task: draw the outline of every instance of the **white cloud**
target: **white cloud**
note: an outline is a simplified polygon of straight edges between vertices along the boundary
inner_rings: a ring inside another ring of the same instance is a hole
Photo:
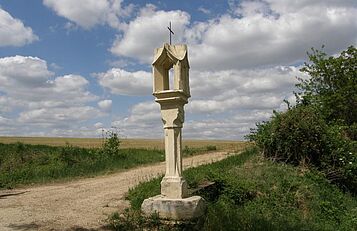
[[[253,92],[254,88],[244,90],[237,95],[233,94],[234,96],[225,95],[225,90],[219,91],[215,94],[209,95],[211,88],[207,87],[207,94],[194,95],[195,87],[198,83],[193,84],[193,98],[186,107],[186,121],[184,125],[184,138],[204,138],[211,139],[215,138],[232,139],[243,139],[243,136],[249,133],[249,128],[254,127],[255,121],[267,120],[271,115],[272,109],[285,109],[282,102],[285,93],[287,99],[292,100],[291,95],[288,91],[292,86],[287,87],[286,83],[279,83],[280,79],[276,79],[275,93],[271,92],[271,88],[261,90],[261,86],[255,88],[258,92]],[[131,109],[128,116],[114,121],[113,125],[119,127],[127,137],[162,137],[163,133],[159,105],[153,101],[149,101],[136,104]],[[215,77],[218,73],[213,73],[212,78],[200,79],[202,85],[220,85],[219,81],[215,82]],[[239,87],[233,78],[228,78],[226,84],[232,88],[237,87],[239,92]],[[270,74],[273,70],[258,70],[256,76],[260,76],[262,72]],[[294,81],[293,76],[288,76],[295,72],[289,70],[286,74],[286,78],[290,78]],[[254,76],[253,71],[247,78]]]
[[[7,118],[3,117],[0,115],[0,125],[5,125],[9,124],[11,120]]]
[[[22,21],[18,19],[12,17],[8,12],[0,8],[0,47],[7,46],[22,46],[33,42],[38,40],[39,38],[35,35],[30,27],[25,27]]]
[[[318,48],[325,44],[327,53],[334,54],[357,42],[357,3],[350,1],[306,1],[289,3],[282,1],[269,0],[265,1],[230,1],[231,7],[230,12],[208,21],[190,23],[190,17],[186,12],[176,11],[163,12],[151,6],[142,11],[135,20],[131,21],[113,45],[111,51],[118,56],[133,58],[143,63],[150,63],[153,55],[153,48],[161,46],[162,39],[167,34],[166,27],[169,16],[176,15],[178,23],[179,41],[188,43],[191,68],[190,79],[192,97],[186,109],[188,119],[185,129],[187,136],[212,138],[220,136],[227,138],[242,138],[257,121],[268,119],[274,109],[285,110],[284,98],[294,103],[294,85],[297,81],[294,76],[304,76],[296,66],[306,59],[306,51],[312,47]],[[115,122],[127,128],[128,135],[150,137],[154,129],[158,128],[159,112],[150,103],[134,105],[128,116]],[[135,82],[135,88],[150,89],[151,81],[143,82],[143,78],[137,74],[136,78],[124,78],[120,81],[106,77],[107,83],[101,85],[110,89],[113,94],[127,94],[128,89],[132,92],[143,92],[133,88]],[[152,79],[151,73],[146,73],[147,79]],[[119,85],[110,84],[108,80]]]
[[[114,68],[102,73],[95,74],[98,83],[112,94],[121,95],[150,95],[152,91],[152,73],[144,71],[127,71],[122,68],[130,66],[135,70],[139,67],[135,61],[146,64],[152,63],[153,49],[168,41],[167,23],[172,20],[174,33],[173,39],[174,43],[187,43],[189,47],[191,98],[186,108],[186,121],[184,125],[184,138],[208,138],[241,139],[257,121],[266,120],[270,117],[273,109],[283,110],[287,107],[281,100],[295,101],[292,93],[296,81],[295,76],[300,75],[297,65],[306,59],[306,51],[311,47],[319,48],[324,43],[328,54],[335,54],[352,44],[357,44],[357,1],[348,0],[284,1],[280,0],[250,1],[229,1],[230,9],[224,14],[206,21],[192,22],[189,13],[180,10],[164,11],[148,4],[138,12],[133,12],[133,4],[123,8],[124,0],[77,0],[43,0],[44,4],[55,11],[57,15],[67,18],[66,26],[68,30],[82,28],[89,29],[97,25],[108,25],[119,30],[110,50],[114,54],[120,57],[120,61],[112,61],[111,64],[121,68]],[[15,122],[23,127],[22,131],[29,135],[84,136],[99,134],[104,121],[98,121],[99,117],[111,111],[112,102],[106,94],[100,99],[87,90],[89,83],[82,75],[71,75],[57,76],[49,70],[45,61],[35,57],[14,56],[0,59],[0,134],[16,133],[16,127],[6,125]],[[127,115],[115,116],[112,125],[120,129],[127,137],[143,137],[154,138],[163,136],[159,105],[152,100],[133,104]],[[209,14],[208,8],[202,8],[196,10]]]
[[[217,118],[204,118],[204,117],[192,119],[195,115],[189,112],[186,112],[187,117],[183,127],[183,137],[186,139],[192,138],[209,139],[243,139],[244,136],[249,133],[251,127],[253,127],[256,121],[266,120],[270,118],[272,111],[270,110],[258,110],[254,109],[249,111],[241,110],[238,107],[233,114],[227,113],[221,113]],[[140,138],[156,138],[163,137],[163,127],[160,115],[159,105],[151,101],[150,101],[137,104],[132,107],[128,116],[114,121],[112,125],[119,128],[126,136]]]
[[[53,72],[49,72],[46,61],[36,57],[14,56],[0,59],[0,115],[3,119],[7,114],[7,118],[12,118],[13,124],[8,126],[0,131],[0,134],[22,134],[31,135],[50,134],[50,128],[65,128],[78,129],[82,122],[105,115],[101,111],[94,107],[87,104],[99,98],[86,89],[89,83],[85,78],[79,75],[67,75],[55,77]]]
[[[95,74],[98,80],[99,84],[105,88],[109,89],[111,93],[121,95],[147,95],[151,94],[152,90],[152,78],[151,73],[143,71],[131,72],[126,71],[122,69],[117,68],[113,68],[104,73]]]
[[[0,58],[0,79],[1,83],[0,88],[0,92],[2,92],[11,100],[30,108],[53,107],[72,105],[81,105],[86,102],[92,101],[98,98],[85,89],[89,83],[84,77],[77,75],[69,75],[54,77],[54,73],[49,71],[47,65],[46,61],[36,57],[14,56],[10,57]]]
[[[205,22],[204,25],[196,26],[188,29],[187,35],[198,34],[197,41],[191,39],[191,43],[197,43],[191,46],[191,66],[200,69],[218,70],[248,68],[270,65],[288,65],[296,63],[306,58],[306,51],[312,47],[318,48],[324,44],[328,53],[334,54],[357,42],[357,4],[350,1],[306,1],[301,5],[299,0],[291,4],[287,1],[275,1],[265,2],[259,1],[242,1],[235,10],[240,17],[233,16],[226,14],[214,21]]]
[[[99,108],[106,112],[110,112],[112,107],[112,100],[101,100],[103,101],[99,101],[98,104]]]
[[[120,18],[129,16],[132,12],[133,8],[133,5],[129,5],[125,7],[122,7],[122,0],[100,0],[102,1],[94,0],[43,0],[43,4],[55,11],[57,15],[64,17],[82,27],[86,29],[89,29],[99,24],[107,24],[114,28],[118,28],[122,27],[120,20]],[[66,27],[70,29],[73,28],[73,24],[66,24]]]
[[[46,82],[53,74],[52,72],[48,71],[46,62],[36,57],[12,56],[14,57],[8,57],[0,58],[0,79],[2,84],[0,86],[0,90],[7,91],[12,91],[16,92],[18,90],[15,88],[38,86]]]
[[[272,68],[261,68],[246,70],[231,70],[211,72],[209,71],[201,72],[195,71],[191,72],[191,93],[192,97],[189,102],[185,107],[187,120],[184,126],[185,138],[212,138],[241,139],[249,132],[249,128],[254,127],[255,122],[268,119],[274,109],[285,110],[287,106],[283,103],[283,99],[287,99],[293,103],[294,99],[293,95],[294,85],[297,81],[295,77],[307,77],[299,72],[299,67],[289,66],[279,66]],[[153,101],[148,101],[135,104],[129,111],[129,115],[124,118],[120,118],[112,123],[118,127],[129,137],[145,137],[162,136],[162,126],[161,122],[159,104]]]
[[[198,10],[199,11],[203,13],[208,15],[211,14],[211,10],[208,9],[204,7],[199,7]]]
[[[291,91],[291,90],[296,82],[295,76],[303,77],[303,74],[299,72],[299,67],[289,66],[275,66],[277,67],[236,70],[212,71],[192,71],[190,74],[190,81],[192,96],[200,98],[207,96],[216,99],[220,99],[224,96],[227,97],[260,93],[268,93],[286,91]]]
[[[128,137],[141,138],[155,138],[162,137],[163,133],[162,123],[161,121],[159,104],[153,101],[146,101],[133,105],[129,111],[129,115],[126,117],[117,119],[112,122],[112,126],[118,127],[123,134]]]
[[[94,126],[96,129],[100,129],[104,127],[103,123],[99,122],[98,122],[94,124]]]
[[[352,8],[356,8],[357,6],[357,2],[353,0],[317,0],[312,1],[308,0],[291,1],[275,0],[264,0],[269,3],[272,10],[274,11],[286,13],[287,12],[293,12],[297,9],[309,8],[314,7],[316,10],[316,7],[320,7],[324,8],[329,7],[332,11],[334,7]]]
[[[44,108],[25,111],[21,112],[19,116],[18,121],[22,123],[34,123],[47,124],[61,127],[69,121],[75,122],[79,122],[93,118],[95,118],[102,114],[100,112],[98,109],[88,106],[79,106],[77,107],[70,107],[48,108]]]
[[[175,34],[173,37],[173,42],[176,43],[182,42],[184,37],[184,29],[189,24],[190,16],[185,12],[177,10],[178,11],[156,11],[152,6],[144,7],[137,18],[129,23],[124,31],[124,35],[117,38],[111,49],[112,53],[119,56],[125,56],[135,58],[143,63],[147,63],[151,62],[153,54],[153,48],[162,46],[163,43],[168,42],[168,32],[167,27],[170,21],[172,22],[172,26]]]
[[[228,13],[207,21],[190,23],[190,15],[182,11],[161,11],[151,7],[147,7],[139,14],[137,18],[128,24],[122,35],[118,36],[111,49],[114,54],[133,58],[143,63],[151,63],[153,54],[153,48],[161,46],[168,36],[166,27],[168,21],[174,21],[174,43],[188,42],[192,70],[207,70],[211,71],[262,67],[280,65],[294,65],[306,59],[306,53],[311,47],[320,48],[323,44],[327,53],[334,54],[353,44],[357,44],[357,3],[353,1],[293,1],[269,0],[267,1],[241,1],[231,5],[231,14]]]

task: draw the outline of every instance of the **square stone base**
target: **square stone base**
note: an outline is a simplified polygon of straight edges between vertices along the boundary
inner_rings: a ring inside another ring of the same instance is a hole
[[[187,184],[185,180],[181,177],[168,177],[164,176],[161,182],[161,195],[167,198],[186,198],[188,195]]]
[[[206,205],[203,198],[199,196],[194,196],[186,198],[180,199],[173,199],[167,198],[161,195],[157,195],[157,196],[145,199],[141,207],[142,212],[147,216],[157,213],[160,219],[179,221],[187,221],[197,219],[201,217],[205,214],[206,210]]]

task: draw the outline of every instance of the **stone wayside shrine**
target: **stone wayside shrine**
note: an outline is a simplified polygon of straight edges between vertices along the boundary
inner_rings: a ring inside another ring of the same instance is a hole
[[[164,44],[164,46],[155,50],[153,65],[153,94],[156,98],[155,101],[161,105],[161,115],[164,126],[165,146],[166,173],[161,182],[161,194],[151,198],[145,199],[142,205],[142,210],[145,215],[149,216],[156,213],[160,219],[176,221],[186,221],[196,219],[204,215],[206,207],[204,200],[199,196],[193,196],[189,197],[187,189],[187,184],[182,175],[182,128],[184,121],[184,105],[188,103],[188,98],[190,97],[189,80],[189,66],[187,49],[187,45],[174,45]],[[173,67],[173,86],[169,86],[169,70]]]

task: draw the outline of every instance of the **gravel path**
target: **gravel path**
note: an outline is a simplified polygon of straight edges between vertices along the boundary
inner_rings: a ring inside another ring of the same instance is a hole
[[[148,180],[164,173],[165,166],[164,162],[152,165],[140,167],[113,174],[78,180],[71,182],[17,189],[15,190],[0,190],[0,231],[15,230],[95,230],[99,229],[103,226],[108,215],[115,211],[122,211],[129,206],[128,202],[124,198],[129,188],[132,188],[140,182]],[[217,161],[225,158],[229,155],[225,152],[216,152],[185,158],[183,162],[185,168],[192,167]]]

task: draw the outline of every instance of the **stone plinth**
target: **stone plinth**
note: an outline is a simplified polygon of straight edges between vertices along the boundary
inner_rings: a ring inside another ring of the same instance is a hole
[[[149,216],[154,213],[158,214],[159,218],[167,220],[182,221],[186,221],[198,219],[204,215],[206,210],[206,205],[203,198],[196,196],[180,199],[170,199],[161,195],[157,195],[159,196],[152,197],[144,200],[142,207],[142,211],[145,215]]]

